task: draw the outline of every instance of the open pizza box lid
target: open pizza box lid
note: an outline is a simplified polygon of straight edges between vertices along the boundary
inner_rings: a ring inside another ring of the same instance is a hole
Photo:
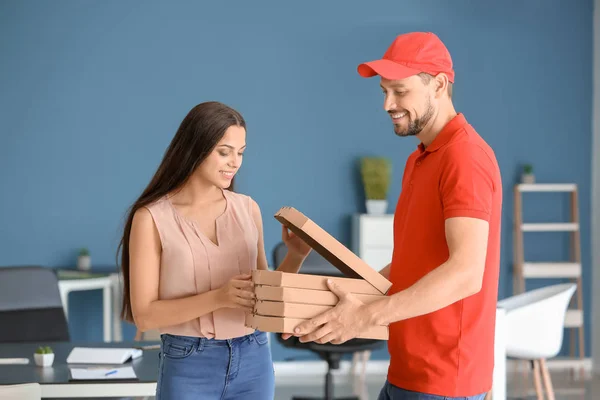
[[[297,210],[291,207],[283,207],[273,216],[280,222],[303,240],[347,277],[366,280],[380,292],[385,295],[393,284],[355,254],[306,216]]]

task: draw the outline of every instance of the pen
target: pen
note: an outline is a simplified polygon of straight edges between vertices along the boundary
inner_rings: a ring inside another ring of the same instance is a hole
[[[107,376],[108,376],[118,372],[117,370],[113,370],[108,372],[104,375]]]

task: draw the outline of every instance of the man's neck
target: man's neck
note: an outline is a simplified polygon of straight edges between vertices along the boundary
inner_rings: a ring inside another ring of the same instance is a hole
[[[424,128],[417,136],[418,140],[423,144],[425,148],[429,146],[443,129],[457,114],[452,104],[449,105],[439,110]]]

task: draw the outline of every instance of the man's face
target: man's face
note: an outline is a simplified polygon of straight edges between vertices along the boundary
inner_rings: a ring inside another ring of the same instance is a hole
[[[389,80],[382,77],[380,85],[385,96],[384,104],[384,108],[389,114],[392,119],[396,135],[401,136],[414,136],[419,134],[431,119],[435,112],[433,101],[434,97],[434,82],[433,78],[429,83],[424,83],[423,79],[417,75],[413,76],[399,80]]]

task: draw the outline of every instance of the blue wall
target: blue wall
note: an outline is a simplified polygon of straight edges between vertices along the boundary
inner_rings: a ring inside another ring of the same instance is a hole
[[[271,216],[281,205],[292,205],[306,213],[344,243],[350,242],[350,214],[365,210],[355,164],[358,157],[372,153],[394,159],[394,180],[389,197],[393,205],[399,194],[404,161],[416,144],[414,140],[396,138],[383,108],[377,79],[363,80],[356,74],[357,63],[381,56],[396,34],[413,30],[431,30],[442,36],[456,63],[455,104],[495,150],[503,173],[505,198],[500,298],[512,292],[512,189],[521,163],[532,162],[539,182],[575,182],[580,185],[586,310],[590,308],[590,233],[592,1],[561,0],[482,2],[476,1],[383,1],[367,4],[363,1],[296,3],[271,1],[245,2],[73,1],[15,1],[0,2],[0,265],[35,263],[51,266],[73,265],[78,247],[89,246],[95,266],[112,266],[124,212],[149,180],[181,119],[197,102],[220,100],[239,109],[248,120],[248,148],[237,188],[255,198],[263,209],[267,253],[279,242],[280,226]],[[101,340],[100,293],[72,294],[71,331],[74,339]],[[567,257],[566,241],[554,233],[527,237],[528,256],[542,259]],[[566,218],[566,202],[555,199],[527,208],[527,220]],[[274,343],[274,360],[305,354],[287,352]],[[128,325],[124,334],[131,339],[134,330]],[[387,357],[383,350],[374,357]]]

